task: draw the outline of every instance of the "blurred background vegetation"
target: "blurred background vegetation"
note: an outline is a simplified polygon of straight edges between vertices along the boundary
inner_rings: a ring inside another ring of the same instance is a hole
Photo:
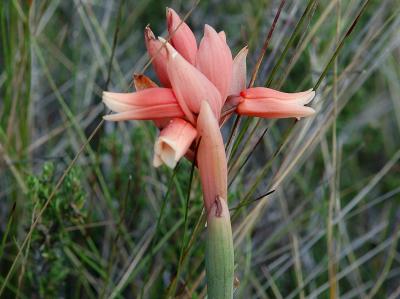
[[[190,180],[192,164],[183,160],[175,170],[152,168],[152,149],[157,133],[151,122],[104,123],[101,116],[108,113],[101,102],[101,90],[129,91],[133,73],[144,72],[154,78],[143,44],[143,28],[149,23],[155,33],[165,36],[165,7],[170,6],[187,18],[199,40],[205,22],[226,32],[234,56],[245,44],[249,45],[248,67],[249,79],[275,17],[280,13],[255,83],[291,92],[315,87],[318,95],[311,104],[317,111],[316,116],[298,121],[286,120],[233,119],[223,128],[229,159],[229,199],[233,220],[237,282],[234,298],[400,298],[399,209],[400,191],[400,2],[396,0],[314,0],[294,1],[268,0],[232,1],[82,0],[1,0],[0,8],[0,298],[203,298],[205,294],[204,265],[204,224],[201,194],[197,174]]]

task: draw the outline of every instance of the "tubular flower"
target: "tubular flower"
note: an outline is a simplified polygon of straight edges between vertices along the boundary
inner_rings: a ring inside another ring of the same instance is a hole
[[[205,25],[203,37],[198,48],[194,34],[173,9],[167,8],[167,25],[169,36],[167,40],[155,37],[148,25],[144,32],[146,48],[161,87],[143,74],[133,76],[137,92],[125,93],[103,92],[103,101],[106,106],[116,113],[104,116],[104,119],[113,121],[132,120],[152,120],[161,131],[155,143],[153,163],[155,167],[165,164],[173,169],[183,156],[195,162],[199,170],[203,193],[203,200],[207,215],[207,223],[206,270],[209,299],[232,299],[234,260],[232,235],[227,197],[227,162],[224,144],[220,128],[233,113],[266,118],[300,118],[316,113],[313,109],[305,106],[314,98],[315,92],[311,90],[295,93],[285,93],[265,87],[246,88],[246,58],[249,50],[246,46],[233,58],[227,43],[227,37],[224,31],[218,32],[209,25]]]
[[[248,89],[240,93],[241,101],[237,108],[237,112],[244,115],[255,116],[267,118],[281,118],[294,117],[298,118],[312,115],[316,112],[311,108],[302,105],[308,104],[315,96],[315,92],[311,90],[305,92],[293,93],[285,93],[267,88],[258,87]]]
[[[146,47],[150,58],[152,59],[152,64],[155,71],[159,79],[163,86],[167,87],[171,86],[167,73],[166,68],[166,58],[167,54],[162,42],[155,38],[154,34],[151,30],[149,26],[147,26],[144,31]]]
[[[201,101],[207,101],[218,119],[222,105],[221,95],[215,85],[209,81],[203,73],[184,59],[171,45],[167,43],[168,54],[167,61],[167,70],[174,92],[186,115],[187,108],[183,106],[187,106],[190,111],[187,115],[189,119],[192,117],[192,113],[198,114],[200,111]]]
[[[121,93],[103,92],[103,101],[115,114],[104,116],[106,120],[116,121],[129,120],[153,120],[158,128],[163,129],[172,118],[180,118],[190,123],[195,129],[197,125],[197,120],[203,100],[207,102],[217,121],[222,125],[233,112],[244,115],[271,118],[303,117],[314,114],[313,108],[303,106],[310,102],[316,93],[310,90],[305,92],[293,93],[284,93],[268,88],[259,87],[246,89],[246,59],[248,52],[248,48],[244,47],[233,60],[231,52],[227,44],[225,31],[216,32],[210,25],[205,25],[204,34],[198,49],[194,34],[189,27],[172,8],[167,8],[167,26],[170,37],[170,43],[161,38],[157,39],[148,25],[144,32],[146,47],[156,74],[163,87],[159,87],[145,75],[135,75],[135,84],[137,91],[132,93]],[[175,166],[175,163],[167,163],[156,152],[154,160],[169,166]],[[190,146],[185,145],[182,149],[189,150]],[[177,155],[177,160],[186,153]]]
[[[207,102],[203,101],[197,124],[199,134],[202,138],[199,145],[197,157],[199,171],[202,182],[204,200],[207,211],[209,211],[216,198],[216,195],[225,199],[227,198],[227,165],[224,145],[217,120],[213,114]]]
[[[197,47],[196,39],[192,31],[186,23],[182,21],[176,12],[172,8],[167,8],[167,25],[169,34],[171,38],[171,43],[174,47],[186,60],[192,64],[194,64],[196,59]]]
[[[196,59],[196,66],[217,88],[221,95],[221,100],[225,101],[230,87],[232,75],[232,66],[233,64],[231,51],[226,43],[226,38],[225,33],[218,34],[211,26],[205,24],[204,31],[204,36],[200,43]]]
[[[171,168],[174,168],[181,157],[183,157],[188,150],[193,141],[196,137],[197,133],[196,129],[189,123],[182,119],[178,118],[173,118],[166,127],[162,129],[154,147],[155,154],[154,157],[153,164],[156,168],[164,163]]]
[[[103,102],[112,110],[119,113],[104,116],[104,119],[113,121],[132,120],[153,120],[171,117],[183,117],[183,112],[178,103],[171,89],[163,88],[150,88],[132,93],[123,93],[103,92]]]
[[[133,79],[134,84],[136,91],[138,91],[150,88],[158,87],[158,85],[149,78],[146,76],[142,74],[134,74]],[[171,119],[167,117],[165,118],[157,119],[153,119],[154,124],[160,129],[164,128],[170,121]]]

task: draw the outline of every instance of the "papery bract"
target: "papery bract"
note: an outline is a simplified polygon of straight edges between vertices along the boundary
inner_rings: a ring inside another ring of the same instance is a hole
[[[142,74],[137,74],[135,73],[133,77],[133,80],[136,91],[144,90],[145,89],[158,87],[158,85],[148,77]]]

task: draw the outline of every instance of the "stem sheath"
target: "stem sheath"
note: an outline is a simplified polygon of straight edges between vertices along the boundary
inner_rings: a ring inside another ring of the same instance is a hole
[[[206,259],[206,267],[208,294],[208,299],[232,299],[233,295],[234,258],[234,255],[231,226],[229,211],[225,199],[217,198],[208,215],[207,228]]]

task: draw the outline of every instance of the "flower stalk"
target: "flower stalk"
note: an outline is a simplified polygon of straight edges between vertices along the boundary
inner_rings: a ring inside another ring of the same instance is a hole
[[[217,197],[208,215],[207,220],[206,254],[206,274],[208,293],[208,299],[231,299],[233,295],[234,265],[234,254],[232,232],[229,211],[226,200],[220,197]]]

